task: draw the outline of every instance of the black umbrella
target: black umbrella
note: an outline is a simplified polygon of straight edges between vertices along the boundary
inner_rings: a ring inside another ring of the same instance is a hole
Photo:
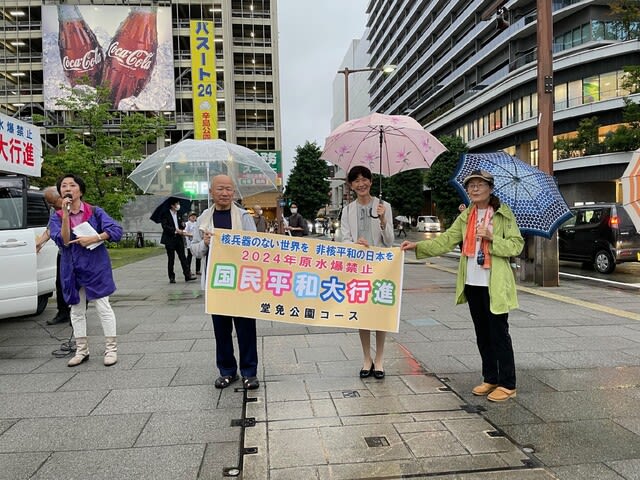
[[[162,219],[166,213],[170,211],[170,206],[176,202],[174,201],[180,201],[180,212],[189,212],[191,206],[192,200],[188,198],[181,195],[173,195],[164,199],[155,209],[149,218],[156,223],[161,223]]]

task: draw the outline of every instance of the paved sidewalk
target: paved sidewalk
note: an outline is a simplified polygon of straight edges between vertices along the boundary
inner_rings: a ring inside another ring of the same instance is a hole
[[[103,337],[92,307],[89,320],[91,360],[73,369],[66,367],[67,359],[51,355],[71,334],[70,326],[46,326],[45,320],[54,315],[54,303],[39,317],[0,321],[0,479],[258,479],[370,479],[431,478],[442,479],[589,480],[640,479],[640,303],[637,292],[564,280],[559,288],[520,286],[520,308],[509,315],[518,371],[518,396],[505,404],[493,404],[468,392],[480,379],[480,365],[467,305],[453,307],[456,259],[442,257],[420,264],[407,254],[400,333],[387,336],[385,380],[358,379],[361,355],[357,331],[258,321],[261,389],[246,393],[239,387],[215,390],[214,345],[210,317],[203,313],[203,299],[198,284],[168,284],[164,255],[115,270],[118,292],[111,298],[118,319],[119,363],[109,368],[102,366]]]

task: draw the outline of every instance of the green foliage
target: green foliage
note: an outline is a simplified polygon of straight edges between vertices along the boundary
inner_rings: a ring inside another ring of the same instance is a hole
[[[79,175],[85,180],[86,188],[84,198],[87,202],[101,206],[115,219],[121,219],[121,207],[134,197],[136,188],[127,178],[143,155],[145,144],[149,142],[155,143],[157,137],[163,134],[165,124],[163,119],[156,116],[146,116],[139,112],[127,115],[123,113],[111,111],[107,91],[100,88],[95,90],[80,86],[69,90],[71,96],[58,100],[58,104],[64,108],[67,121],[65,126],[52,129],[61,135],[61,141],[57,148],[45,150],[43,156],[42,177],[32,182],[39,187],[54,185],[59,176],[66,173],[74,173]],[[121,125],[117,131],[108,128],[119,118]]]
[[[423,192],[424,180],[424,170],[417,169],[398,173],[389,178],[384,178],[383,189],[383,198],[391,204],[394,215],[416,216],[421,213],[424,202]],[[379,182],[375,179],[372,189],[372,194],[377,196],[379,188]]]
[[[558,151],[559,158],[565,158],[601,154],[604,150],[604,145],[600,144],[599,139],[599,129],[598,118],[594,116],[589,118],[582,119],[578,125],[577,134],[575,138],[561,137],[555,143],[555,147]]]
[[[304,145],[296,147],[295,165],[289,176],[284,194],[285,200],[296,203],[300,214],[308,220],[312,220],[316,217],[316,213],[329,202],[330,185],[328,180],[329,174],[329,167],[325,161],[320,159],[322,151],[315,142],[306,141]]]
[[[622,88],[628,91],[632,94],[640,92],[640,65],[631,65],[623,67],[625,74],[623,77],[621,84]]]
[[[449,183],[456,169],[460,156],[468,151],[468,147],[459,136],[444,136],[439,139],[448,151],[442,153],[437,158],[425,175],[425,182],[431,189],[432,200],[435,202],[438,213],[444,223],[445,227],[449,226],[458,214],[458,207],[462,200],[460,196],[453,186]]]
[[[602,153],[602,148],[599,143],[599,136],[598,131],[600,127],[598,123],[598,118],[594,116],[589,118],[583,119],[579,122],[576,139],[575,138],[576,146],[584,152],[584,155],[593,155]]]
[[[611,0],[610,4],[611,12],[620,19],[625,36],[624,39],[638,38],[639,30],[638,22],[640,19],[640,1],[636,0]]]
[[[636,150],[640,145],[640,136],[638,130],[629,127],[625,125],[620,125],[615,131],[608,133],[603,142],[606,151],[611,152],[623,152]]]

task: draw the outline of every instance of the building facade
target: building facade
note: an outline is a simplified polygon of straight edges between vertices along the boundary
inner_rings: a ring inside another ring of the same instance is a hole
[[[475,152],[505,151],[537,166],[538,158],[537,125],[537,14],[535,0],[465,0],[452,2],[444,0],[371,0],[368,5],[368,29],[365,35],[369,43],[370,66],[396,64],[398,69],[390,76],[370,75],[370,110],[392,114],[411,115],[436,136],[459,135]],[[623,86],[625,66],[640,64],[640,44],[637,38],[637,24],[626,25],[611,13],[608,0],[553,0],[553,51],[554,139],[575,137],[579,121],[596,116],[601,139],[623,123],[622,110],[629,93]],[[612,201],[620,198],[619,179],[632,154],[617,153],[575,158],[562,158],[554,151],[553,171],[569,204],[593,201]]]
[[[38,116],[45,117],[41,130],[45,147],[55,147],[61,141],[55,127],[65,126],[69,112],[48,107],[46,93],[56,76],[47,72],[46,63],[51,61],[49,48],[56,42],[43,35],[44,25],[51,22],[50,13],[60,6],[78,5],[91,15],[91,8],[118,7],[107,11],[125,15],[139,7],[152,7],[167,18],[166,29],[158,22],[157,67],[163,59],[168,62],[168,85],[158,92],[163,95],[174,95],[175,101],[158,108],[135,107],[149,115],[163,116],[168,124],[166,134],[153,145],[147,145],[147,153],[194,136],[194,114],[193,45],[191,41],[193,21],[211,22],[214,47],[200,60],[214,66],[211,91],[217,114],[211,121],[214,136],[262,152],[270,152],[279,158],[282,149],[278,65],[277,0],[229,0],[209,2],[190,0],[129,1],[121,0],[4,0],[0,22],[0,110],[5,114],[31,122]],[[95,34],[99,42],[104,36],[101,24],[111,22],[111,17],[96,20]],[[275,213],[277,193],[261,200],[264,208],[272,208]],[[118,119],[127,114],[120,103],[121,114],[109,128],[117,132]],[[163,36],[168,49],[161,50]],[[102,43],[103,52],[109,47]]]

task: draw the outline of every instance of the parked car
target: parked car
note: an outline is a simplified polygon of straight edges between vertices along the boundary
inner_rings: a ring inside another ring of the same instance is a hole
[[[39,253],[36,253],[35,239],[44,231],[49,219],[49,209],[41,191],[29,189],[25,178],[18,176],[0,176],[0,263],[3,273],[0,277],[0,318],[39,314],[45,309],[49,298],[55,290],[57,246],[52,241],[47,242]]]
[[[618,263],[640,261],[640,235],[637,231],[631,219],[622,205],[611,203],[598,203],[572,208],[571,210],[574,216],[561,225],[558,231],[559,260],[575,261],[590,265],[597,271],[601,273],[612,273]]]
[[[441,232],[441,226],[440,222],[438,218],[434,216],[418,216],[417,223],[417,232]]]

